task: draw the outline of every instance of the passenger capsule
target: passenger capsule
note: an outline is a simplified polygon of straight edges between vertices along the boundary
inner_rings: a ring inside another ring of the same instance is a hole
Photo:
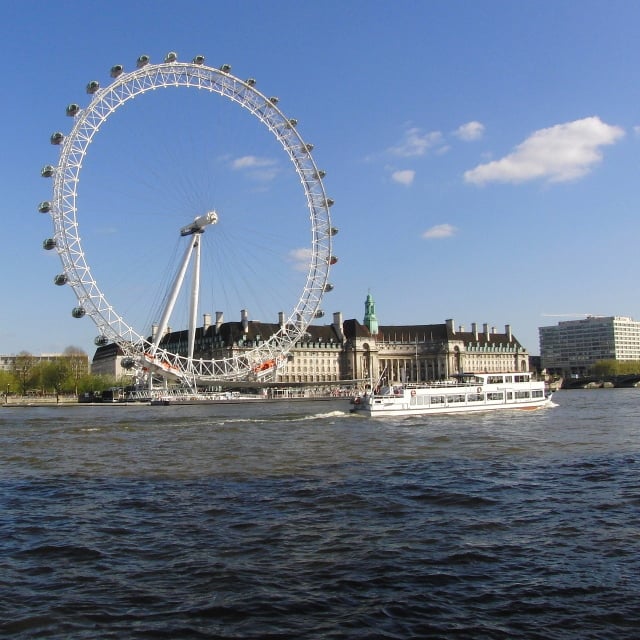
[[[269,98],[269,102],[274,105],[277,105],[279,101],[279,98],[275,96],[273,96]]]
[[[298,123],[297,119],[293,118],[292,118],[288,120],[287,124],[287,128],[294,128],[296,127]]]
[[[204,64],[205,60],[205,56],[201,55],[196,55],[193,59],[193,63],[197,65],[201,65]]]
[[[123,65],[118,64],[111,67],[110,74],[111,78],[116,78],[120,76],[123,73],[124,69]]]
[[[255,86],[256,82],[256,79],[252,78],[250,78],[246,80],[246,84],[251,87]]]
[[[54,284],[60,286],[61,286],[65,285],[68,281],[66,274],[59,274],[54,277]]]
[[[70,104],[66,107],[66,115],[70,117],[74,117],[75,116],[79,113],[80,109],[79,105],[74,103]]]
[[[231,70],[231,65],[227,64],[224,64],[220,66],[220,70],[225,73],[229,73]]]
[[[330,235],[333,236],[337,235],[339,231],[339,229],[335,227],[331,227],[330,231]]]
[[[326,175],[326,171],[322,170],[318,170],[316,173],[316,178],[321,179],[323,179]]]
[[[139,56],[136,62],[136,64],[137,68],[141,68],[147,65],[150,61],[150,57],[147,55],[142,54],[144,55]]]
[[[100,87],[99,82],[94,80],[94,81],[89,82],[86,87],[86,93],[89,94],[94,94],[98,91]]]
[[[334,287],[332,284],[328,283],[327,282],[324,286],[324,292],[328,292],[332,291]]]
[[[41,213],[48,213],[51,211],[52,203],[49,201],[42,201],[38,206],[38,211]]]
[[[328,264],[330,265],[334,265],[338,262],[338,258],[335,256],[330,256],[328,260]]]
[[[165,57],[164,62],[167,63],[172,63],[177,61],[177,53],[175,52],[169,52]]]
[[[326,202],[327,207],[331,207],[333,206],[335,201],[332,199],[327,197]]]
[[[132,358],[128,357],[129,358],[123,358],[121,362],[121,365],[123,368],[128,370],[133,368],[135,366],[135,362]]]
[[[51,165],[46,165],[42,168],[41,172],[41,176],[44,177],[49,178],[53,176],[55,172],[55,168]]]
[[[79,319],[80,318],[84,317],[86,313],[85,309],[82,307],[74,307],[71,313],[72,317]]]
[[[303,146],[303,148],[304,150],[309,153],[313,150],[314,146],[313,144],[309,143],[308,143]]]
[[[56,132],[51,135],[50,140],[51,144],[54,145],[59,145],[63,142],[64,138],[64,135],[60,132]]]
[[[321,318],[325,316],[325,312],[322,310],[317,310],[314,315],[315,318],[317,319]]]
[[[43,248],[46,250],[50,250],[54,249],[57,245],[56,240],[52,238],[48,238],[43,241]]]
[[[104,346],[108,344],[109,340],[106,336],[102,335],[101,335],[96,337],[94,340],[94,344],[97,346]]]

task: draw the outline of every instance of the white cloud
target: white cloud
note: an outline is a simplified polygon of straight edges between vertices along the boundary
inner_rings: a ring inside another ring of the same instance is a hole
[[[483,137],[485,126],[477,121],[471,121],[460,126],[454,133],[454,135],[463,141],[474,141]]]
[[[545,179],[551,182],[562,182],[583,177],[596,164],[602,160],[600,146],[613,144],[624,135],[624,130],[619,127],[606,124],[594,116],[536,131],[516,148],[512,153],[499,160],[480,165],[464,173],[465,181],[480,185],[490,182],[505,182],[518,183],[535,179]]]
[[[233,170],[245,171],[253,179],[262,182],[267,182],[273,180],[280,171],[277,165],[277,161],[269,158],[262,158],[255,156],[243,156],[232,160],[231,165]]]
[[[389,151],[395,155],[403,157],[414,157],[424,155],[429,149],[439,145],[442,141],[442,134],[438,131],[424,133],[421,129],[414,127],[406,131],[398,145],[390,148]]]
[[[294,249],[289,252],[289,260],[293,265],[294,270],[299,271],[308,271],[313,251],[309,248],[297,248],[299,249]]]
[[[422,234],[422,237],[426,239],[438,239],[445,238],[453,236],[457,232],[457,228],[452,225],[446,223],[433,226]]]
[[[277,163],[274,159],[262,158],[255,156],[243,156],[233,160],[231,165],[234,170],[253,169],[273,166]]]
[[[410,186],[413,182],[415,177],[415,170],[399,170],[392,173],[392,180],[395,182],[406,186]]]

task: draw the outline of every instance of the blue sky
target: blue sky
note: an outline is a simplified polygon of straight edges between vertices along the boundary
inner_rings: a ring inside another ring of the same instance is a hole
[[[640,316],[636,285],[639,227],[640,84],[638,78],[640,4],[626,1],[468,1],[184,2],[2,2],[4,57],[2,188],[3,248],[1,254],[0,353],[51,353],[75,345],[92,354],[96,330],[89,319],[72,319],[73,290],[52,284],[62,265],[55,253],[42,251],[41,242],[52,234],[51,221],[35,208],[50,196],[51,183],[40,177],[40,167],[57,161],[50,133],[71,130],[64,109],[70,102],[88,104],[85,83],[95,79],[106,85],[114,63],[131,69],[141,53],[158,62],[171,50],[183,61],[202,53],[211,67],[229,63],[235,76],[257,78],[260,91],[280,98],[279,108],[298,121],[303,139],[314,144],[314,159],[327,173],[325,188],[336,203],[330,213],[339,230],[333,251],[340,259],[330,275],[335,288],[322,302],[328,321],[334,311],[363,320],[366,293],[374,295],[380,324],[440,323],[449,317],[468,328],[473,321],[503,328],[506,323],[533,355],[539,353],[538,327],[585,314]],[[248,256],[256,277],[245,280],[249,303],[232,295],[218,300],[227,320],[239,319],[241,303],[247,305],[252,319],[275,322],[274,310],[260,300],[264,272],[280,284],[271,297],[293,306],[300,292],[294,249],[304,250],[307,219],[297,177],[273,139],[242,111],[215,95],[201,105],[194,97],[146,96],[103,129],[93,143],[82,173],[78,216],[88,261],[108,300],[133,324],[153,322],[152,301],[166,287],[160,257],[168,268],[180,258],[174,231],[207,206],[221,211],[220,235],[224,248],[240,247],[210,267],[230,282],[222,267]],[[290,259],[286,269],[274,266],[288,246]],[[180,118],[187,105],[200,118]],[[252,260],[264,256],[265,268]]]

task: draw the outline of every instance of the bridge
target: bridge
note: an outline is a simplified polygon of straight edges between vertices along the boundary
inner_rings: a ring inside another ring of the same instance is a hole
[[[637,386],[640,381],[640,374],[625,374],[614,376],[590,376],[578,378],[565,378],[562,385],[562,389],[574,389],[590,387],[595,387],[612,386],[616,388],[629,388]]]

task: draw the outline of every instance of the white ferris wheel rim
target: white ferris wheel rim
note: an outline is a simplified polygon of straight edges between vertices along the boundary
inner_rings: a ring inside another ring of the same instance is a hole
[[[322,180],[324,172],[319,170],[311,154],[313,146],[304,142],[297,129],[295,120],[286,117],[277,105],[277,98],[268,97],[255,88],[255,80],[244,81],[231,74],[228,64],[218,69],[205,65],[203,56],[196,56],[192,62],[179,62],[174,54],[169,54],[163,63],[152,64],[147,56],[140,56],[136,70],[125,72],[119,64],[111,69],[112,82],[102,89],[96,81],[87,84],[87,92],[94,97],[86,109],[74,104],[67,106],[67,114],[75,118],[73,128],[67,136],[55,132],[50,141],[61,146],[60,160],[48,177],[54,177],[53,199],[49,206],[54,228],[53,242],[64,268],[63,281],[72,287],[79,304],[72,312],[76,317],[89,316],[97,327],[100,336],[118,344],[126,354],[177,378],[206,381],[247,379],[258,365],[280,361],[303,335],[314,318],[319,317],[322,295],[332,288],[328,281],[330,265],[336,260],[332,256],[332,237],[336,231],[331,225],[329,207],[334,203],[326,194]],[[177,86],[204,89],[237,103],[268,128],[285,150],[294,166],[304,190],[311,222],[312,244],[306,282],[297,302],[279,330],[267,340],[237,356],[208,360],[191,358],[156,347],[111,306],[93,276],[80,241],[76,202],[82,164],[90,144],[106,120],[129,100],[154,89]]]

